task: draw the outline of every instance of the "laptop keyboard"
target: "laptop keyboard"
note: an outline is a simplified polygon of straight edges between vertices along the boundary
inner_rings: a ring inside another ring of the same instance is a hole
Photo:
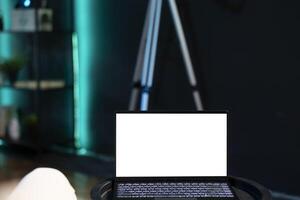
[[[184,197],[195,198],[206,197],[211,198],[215,197],[220,198],[227,198],[234,197],[230,188],[227,183],[220,183],[212,182],[214,183],[206,182],[164,182],[162,183],[158,182],[153,183],[118,183],[117,188],[117,197],[120,198],[177,198]]]

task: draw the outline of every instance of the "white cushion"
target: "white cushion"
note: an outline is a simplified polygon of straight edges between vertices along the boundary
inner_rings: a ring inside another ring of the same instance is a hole
[[[49,168],[37,168],[25,176],[19,183],[13,191],[7,200],[77,200],[74,189],[73,188],[66,177],[59,171],[55,169]]]

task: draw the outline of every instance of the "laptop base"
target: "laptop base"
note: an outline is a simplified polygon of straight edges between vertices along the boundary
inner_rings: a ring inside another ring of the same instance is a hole
[[[263,186],[255,182],[246,179],[235,177],[228,177],[228,181],[230,185],[233,189],[237,197],[241,200],[272,200],[271,194],[270,193],[268,189],[267,189]],[[91,194],[91,199],[94,200],[112,200],[113,198],[115,179],[108,179],[98,184],[92,189]],[[167,198],[163,198],[161,199],[154,199],[157,200],[164,200]],[[178,200],[178,198],[174,199],[171,200]],[[194,200],[192,198],[188,200]]]

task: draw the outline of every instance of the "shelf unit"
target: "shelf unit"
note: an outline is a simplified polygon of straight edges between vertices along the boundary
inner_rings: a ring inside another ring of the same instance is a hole
[[[27,60],[26,64],[19,74],[18,81],[27,82],[35,82],[36,87],[22,87],[7,83],[7,82],[0,84],[0,108],[6,106],[15,107],[18,111],[19,121],[21,129],[21,138],[17,141],[10,140],[6,137],[0,137],[0,143],[12,143],[18,145],[39,148],[51,148],[51,146],[60,146],[74,148],[76,143],[74,134],[75,122],[74,117],[75,113],[74,108],[75,104],[74,99],[74,88],[73,49],[73,41],[77,34],[72,30],[59,30],[54,28],[53,32],[20,32],[5,30],[0,32],[0,37],[5,35],[11,37],[11,47],[14,51],[15,55],[20,55],[25,56]],[[55,87],[41,87],[42,81],[60,81],[64,83],[63,86]],[[33,131],[26,123],[27,117],[36,116],[37,122]]]

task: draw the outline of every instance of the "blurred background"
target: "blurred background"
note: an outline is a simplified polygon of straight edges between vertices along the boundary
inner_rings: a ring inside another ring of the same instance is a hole
[[[25,174],[37,166],[47,166],[59,168],[66,173],[79,192],[80,198],[87,199],[91,188],[98,181],[114,175],[115,133],[115,112],[128,110],[133,75],[148,1],[142,0],[0,0],[0,184],[7,186],[7,191]],[[300,96],[299,92],[300,78],[300,54],[299,1],[261,0],[176,0],[199,85],[199,89],[205,110],[229,110],[229,174],[255,180],[273,191],[274,197],[285,199],[300,199],[299,183],[300,173]],[[195,110],[191,89],[189,85],[168,5],[164,0],[161,19],[155,75],[150,100],[149,110]]]

